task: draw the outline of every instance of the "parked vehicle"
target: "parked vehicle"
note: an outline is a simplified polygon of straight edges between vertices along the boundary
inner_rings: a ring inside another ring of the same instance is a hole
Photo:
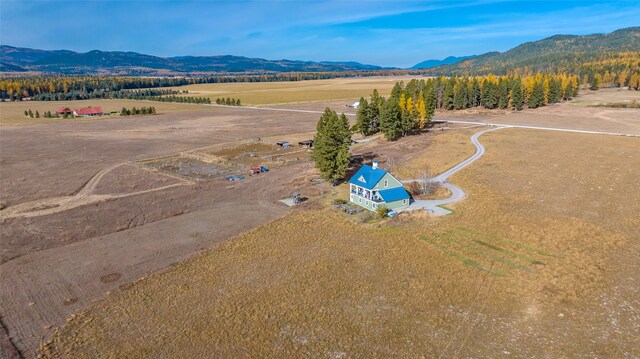
[[[240,181],[245,179],[245,177],[243,176],[231,175],[233,176],[228,176],[227,175],[226,180],[231,182]]]
[[[267,172],[268,170],[268,168],[264,166],[257,166],[255,167],[251,167],[249,171],[251,175],[259,174],[263,172]]]

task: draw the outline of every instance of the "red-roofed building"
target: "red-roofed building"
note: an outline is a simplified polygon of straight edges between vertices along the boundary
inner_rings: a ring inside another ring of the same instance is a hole
[[[86,108],[82,108],[74,110],[74,115],[77,116],[99,116],[104,114],[104,113],[101,107],[88,107]]]
[[[60,115],[73,115],[74,111],[70,108],[68,107],[64,107],[62,108],[58,108],[60,109],[56,110],[56,113]]]

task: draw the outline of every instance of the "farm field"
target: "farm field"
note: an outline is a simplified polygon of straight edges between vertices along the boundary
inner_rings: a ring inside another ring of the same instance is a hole
[[[396,82],[402,80],[407,82],[414,77],[396,76],[394,77],[378,77],[348,78],[286,82],[227,83],[190,85],[172,88],[176,90],[189,90],[187,96],[210,97],[214,102],[216,98],[240,98],[242,105],[253,105],[284,104],[306,102],[316,102],[336,100],[351,100],[350,104],[356,99],[369,96],[373,89],[377,89],[382,96],[387,96]]]
[[[637,212],[637,155],[637,139],[513,129],[498,130],[481,138],[488,151],[485,157],[453,178],[470,196],[453,207],[455,216],[439,218],[416,214],[385,223],[361,224],[326,208],[343,188],[310,181],[318,176],[305,151],[276,149],[275,141],[295,142],[312,138],[320,112],[327,106],[353,116],[352,99],[265,106],[257,109],[143,102],[157,107],[159,115],[73,120],[24,126],[3,125],[0,129],[1,198],[0,225],[0,316],[13,344],[25,357],[35,357],[37,348],[75,313],[90,307],[82,316],[100,315],[102,309],[124,314],[123,302],[141,310],[134,293],[156,293],[169,275],[182,284],[186,269],[210,261],[196,279],[212,285],[185,285],[184,304],[208,293],[219,308],[192,306],[212,313],[211,324],[232,325],[225,335],[205,326],[201,331],[227,340],[219,355],[232,355],[249,329],[216,312],[220,309],[242,319],[232,301],[243,302],[238,295],[256,294],[255,303],[244,297],[256,331],[278,322],[283,310],[287,309],[286,324],[274,347],[266,346],[255,353],[278,354],[280,349],[300,353],[334,353],[318,346],[306,348],[311,335],[291,336],[307,329],[309,313],[316,313],[318,333],[334,343],[324,328],[334,320],[318,313],[331,309],[352,319],[335,333],[361,333],[367,338],[382,338],[387,330],[370,325],[391,315],[393,330],[417,329],[399,319],[419,313],[431,325],[452,321],[445,334],[456,332],[455,325],[483,318],[500,318],[505,327],[517,323],[526,338],[535,338],[546,326],[528,330],[518,317],[525,291],[531,289],[537,301],[533,310],[550,326],[550,302],[578,322],[583,309],[609,288],[624,292],[632,288],[621,280],[635,277],[612,263],[633,263],[637,221],[630,213]],[[379,138],[352,147],[355,162],[374,158],[402,178],[413,178],[426,168],[437,174],[474,153],[468,136],[480,130],[483,122],[538,124],[640,133],[637,113],[632,110],[582,108],[568,103],[518,113],[466,111],[437,113],[436,120],[475,121],[479,124],[437,124],[430,132],[391,143]],[[76,333],[87,346],[77,350],[103,350],[111,338],[95,334],[98,329],[72,320],[43,351],[54,357],[81,343],[64,333]],[[133,339],[116,356],[141,354],[152,357],[166,349],[154,328],[147,347]],[[149,319],[122,329],[122,333],[158,323],[155,314],[178,313],[180,308],[159,306],[157,313],[131,312]],[[410,303],[388,293],[378,296],[382,288],[401,289],[410,284],[417,301]],[[292,210],[278,202],[295,191],[311,200],[300,208]],[[495,286],[477,289],[483,306],[475,307],[468,286],[483,278],[490,284],[495,276]],[[418,298],[426,303],[445,303],[460,292],[459,302],[435,314],[419,305]],[[335,294],[321,310],[313,299],[335,280]],[[483,347],[475,328],[456,355]],[[248,176],[248,166],[267,164],[272,170],[262,176]],[[226,182],[221,167],[247,177],[242,182]],[[216,274],[215,270],[232,260],[234,243],[242,251],[233,266]],[[397,349],[400,338],[433,340],[397,334],[387,346]],[[605,313],[597,327],[609,334],[606,320],[619,320]],[[264,289],[253,281],[274,278],[275,287]],[[442,278],[450,268],[461,287]],[[280,309],[264,307],[273,298],[282,298]],[[337,356],[345,343],[357,343],[344,338],[335,344]],[[104,328],[116,328],[123,318],[116,316]],[[277,318],[262,323],[263,308]],[[490,343],[511,340],[506,331]],[[500,243],[511,245],[499,253],[490,252]],[[272,343],[266,332],[257,336],[261,343]],[[592,192],[605,191],[605,200],[595,200]],[[352,264],[358,266],[352,279],[345,275]],[[176,345],[188,340],[184,333],[177,333]],[[610,334],[623,348],[626,337]],[[508,293],[507,299],[498,297],[493,287]],[[373,353],[362,344],[354,353]],[[427,353],[451,353],[437,346]],[[270,266],[274,257],[287,267]],[[195,260],[177,264],[204,250]],[[72,102],[71,107],[88,106],[83,102]],[[408,252],[425,258],[402,257]],[[50,106],[54,103],[15,103]],[[571,299],[567,305],[554,296]],[[599,110],[615,111],[599,117]],[[377,84],[362,91],[368,95]],[[607,97],[619,96],[603,90]]]
[[[510,129],[501,129],[481,137],[488,154],[452,180],[470,193],[468,199],[453,206],[455,216],[434,218],[419,213],[385,221],[362,224],[321,205],[295,211],[161,273],[149,277],[111,294],[108,298],[73,316],[40,351],[47,357],[92,357],[96,352],[115,357],[155,356],[314,356],[381,357],[389,355],[463,357],[471,356],[632,357],[640,355],[638,323],[631,319],[638,316],[638,255],[640,232],[638,192],[640,169],[637,139],[632,138]],[[435,138],[457,137],[452,130]]]
[[[77,108],[86,107],[101,107],[105,113],[118,112],[124,107],[128,108],[137,107],[146,107],[153,106],[159,114],[180,112],[187,111],[210,110],[211,109],[195,104],[191,104],[160,102],[155,102],[135,100],[120,100],[96,99],[94,100],[66,101],[34,101],[12,102],[0,102],[0,126],[31,125],[66,122],[90,122],[105,119],[110,117],[115,118],[122,118],[118,114],[93,118],[80,117],[72,118],[46,118],[42,117],[45,111],[51,111],[53,114],[58,108],[65,107]],[[40,112],[41,117],[36,119],[24,116],[24,111],[30,109],[35,113],[36,110]]]

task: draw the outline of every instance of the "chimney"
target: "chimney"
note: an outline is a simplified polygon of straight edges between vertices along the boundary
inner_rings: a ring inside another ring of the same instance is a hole
[[[373,160],[372,163],[372,167],[373,169],[377,169],[378,167],[378,162],[377,160]]]

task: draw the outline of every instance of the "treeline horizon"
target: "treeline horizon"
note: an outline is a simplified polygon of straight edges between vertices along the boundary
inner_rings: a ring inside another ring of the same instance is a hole
[[[465,77],[488,76],[518,76],[525,77],[539,74],[560,75],[577,75],[580,79],[596,77],[600,79],[600,87],[630,87],[637,90],[640,88],[640,54],[634,53],[623,52],[617,53],[564,55],[557,58],[547,56],[538,63],[534,61],[526,66],[510,67],[506,64],[496,64],[475,69],[467,68],[450,70],[448,74],[438,73],[443,69],[437,68],[418,70],[379,70],[332,72],[288,73],[255,73],[174,77],[83,76],[37,76],[4,78],[0,79],[0,100],[19,101],[26,97],[44,101],[53,98],[63,100],[94,98],[109,98],[111,92],[169,87],[178,87],[195,84],[220,83],[281,82],[342,78],[381,76],[460,76]]]

